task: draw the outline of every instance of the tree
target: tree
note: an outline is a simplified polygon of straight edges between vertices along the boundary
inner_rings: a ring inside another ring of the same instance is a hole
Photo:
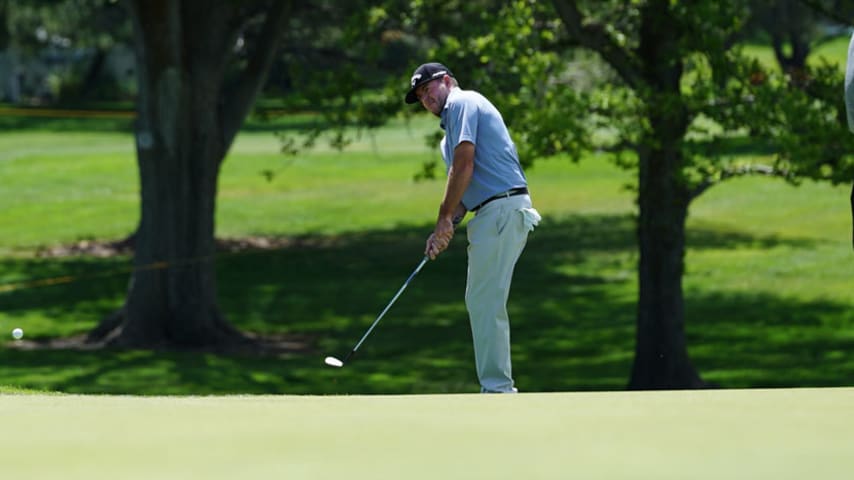
[[[773,1],[769,0],[757,0],[752,2],[753,8],[751,19],[770,36],[771,45],[777,61],[783,71],[796,75],[806,66],[806,60],[810,53],[810,39],[814,37],[817,26],[813,11],[805,6],[798,0]]]
[[[124,306],[89,335],[91,340],[104,340],[114,345],[141,347],[168,346],[224,346],[248,341],[224,318],[216,302],[216,281],[214,267],[214,218],[218,175],[224,158],[262,86],[278,46],[290,3],[282,1],[218,2],[215,8],[203,0],[128,0],[128,5],[133,24],[139,88],[137,107],[136,146],[141,185],[141,217],[135,244],[135,266]]]
[[[11,36],[8,18],[9,18],[9,4],[8,0],[0,0],[0,51],[5,50],[9,45]]]
[[[636,388],[684,388],[704,385],[688,358],[683,330],[684,318],[681,278],[684,269],[685,223],[690,203],[711,187],[726,179],[749,174],[776,175],[796,184],[805,177],[840,182],[854,174],[850,153],[854,145],[842,129],[844,116],[837,99],[842,90],[839,70],[831,65],[817,72],[806,68],[799,83],[803,88],[794,88],[783,76],[775,75],[728,46],[748,13],[739,2],[675,2],[664,0],[638,2],[621,13],[636,20],[630,28],[614,31],[581,10],[578,1],[554,0],[555,7],[569,33],[611,65],[639,103],[635,118],[641,133],[623,132],[627,144],[633,139],[638,161],[638,236],[640,252],[639,279],[640,290],[636,348],[630,386]],[[713,151],[721,146],[722,135],[702,135],[714,141],[695,142],[690,135],[698,132],[697,118],[712,118],[729,132],[745,130],[768,143],[777,156],[773,165],[741,164],[729,161]]]
[[[797,126],[796,132],[806,131],[800,127],[804,122],[804,114],[814,122],[816,116],[803,111],[803,105],[813,100],[828,106],[836,105],[837,95],[842,87],[842,80],[835,73],[835,67],[826,65],[816,68],[807,65],[811,42],[817,37],[821,40],[821,35],[815,34],[822,22],[832,22],[839,26],[852,24],[851,16],[854,11],[854,3],[849,0],[789,0],[783,1],[753,0],[751,19],[770,35],[776,58],[781,69],[792,86],[801,90],[806,96],[800,100],[801,107],[782,114],[787,117],[786,125]],[[837,109],[837,118],[824,128],[806,130],[815,132],[812,138],[803,139],[796,133],[787,150],[786,157],[815,158],[825,158],[834,168],[810,168],[810,162],[795,162],[800,168],[802,176],[829,181],[836,184],[850,179],[850,164],[847,169],[845,163],[846,151],[835,151],[828,155],[820,151],[826,149],[832,150],[841,146],[834,137],[840,134],[839,126],[846,123],[843,110]],[[851,198],[852,224],[852,246],[854,246],[854,187],[852,187]],[[782,137],[791,136],[786,132],[780,132]],[[847,148],[844,141],[841,148]]]
[[[555,1],[554,5],[567,31],[583,45],[599,54],[616,72],[637,101],[634,116],[639,122],[636,128],[641,131],[626,139],[637,152],[638,189],[639,295],[637,318],[635,356],[629,385],[633,388],[690,388],[704,386],[690,360],[684,334],[684,304],[681,280],[684,271],[685,227],[689,204],[694,197],[691,184],[685,181],[684,169],[691,164],[682,145],[694,115],[682,91],[682,80],[686,67],[686,57],[696,47],[687,42],[691,35],[707,36],[701,25],[689,24],[695,17],[686,17],[675,2],[651,0],[625,10],[635,20],[626,22],[625,28],[612,33],[605,25],[582,13],[577,1]]]
[[[838,35],[839,31],[834,29],[850,23],[851,14],[854,13],[854,4],[849,0],[753,0],[749,3],[751,11],[744,32],[749,37],[763,31],[770,39],[771,46],[778,64],[795,84],[803,80],[808,58],[814,45],[824,40]]]

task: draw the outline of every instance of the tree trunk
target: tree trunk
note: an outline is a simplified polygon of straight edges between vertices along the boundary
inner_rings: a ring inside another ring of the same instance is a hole
[[[135,239],[135,264],[125,305],[90,334],[90,340],[128,347],[215,347],[243,344],[249,341],[223,317],[216,300],[214,221],[218,174],[225,155],[263,80],[277,46],[278,26],[285,10],[279,6],[267,14],[267,22],[257,56],[250,59],[244,81],[227,93],[224,83],[226,64],[240,23],[233,18],[237,2],[222,3],[213,8],[206,1],[136,0],[129,2],[134,23],[139,88],[136,145],[141,185],[141,216]]]
[[[217,132],[219,113],[217,107],[218,71],[192,64],[184,58],[187,39],[179,4],[160,4],[151,11],[137,10],[136,43],[140,86],[136,132],[136,146],[141,185],[141,217],[136,240],[135,265],[125,306],[120,313],[121,324],[109,334],[111,343],[123,346],[152,347],[167,345],[188,346],[219,344],[239,338],[239,334],[222,317],[217,306],[214,267],[214,222],[216,182],[224,151],[221,136]]]
[[[629,387],[635,389],[697,388],[703,385],[689,358],[685,336],[682,279],[684,268],[685,232],[689,195],[676,179],[680,153],[670,150],[641,152],[640,165],[639,217],[638,232],[640,256],[639,273],[639,300],[638,304],[635,355]]]
[[[649,121],[648,138],[639,149],[639,208],[638,233],[640,256],[639,275],[639,294],[635,357],[629,385],[632,389],[696,388],[703,385],[688,356],[684,328],[684,307],[682,287],[685,246],[685,224],[691,196],[689,188],[681,177],[684,160],[680,147],[690,120],[680,95],[680,83],[683,67],[678,47],[681,33],[670,16],[666,0],[646,5],[643,11],[638,52],[641,59],[644,83],[651,88],[643,94]]]
[[[141,219],[136,243],[135,270],[126,306],[124,327],[119,341],[136,345],[150,345],[165,342],[180,345],[204,345],[221,344],[239,336],[222,317],[216,304],[216,290],[214,266],[214,217],[218,174],[225,150],[218,126],[216,71],[183,71],[180,66],[166,64],[147,75],[144,82],[137,132],[137,151],[142,193]]]

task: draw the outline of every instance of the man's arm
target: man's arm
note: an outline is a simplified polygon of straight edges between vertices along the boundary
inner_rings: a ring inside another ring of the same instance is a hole
[[[847,117],[849,129],[854,133],[854,35],[853,33],[849,44],[845,80],[845,102],[847,113]],[[852,185],[851,202],[852,224],[852,248],[854,248],[854,185]]]
[[[461,205],[463,195],[470,183],[473,174],[475,145],[470,142],[464,141],[455,148],[453,161],[449,172],[443,200],[441,204],[435,228],[428,242],[427,248],[425,253],[433,259],[447,247],[454,233],[454,220],[464,209]]]
[[[844,96],[847,113],[847,117],[849,129],[854,133],[854,35],[853,33],[849,44],[844,87]]]
[[[444,198],[440,206],[439,215],[439,220],[445,220],[452,221],[462,201],[463,196],[471,181],[473,175],[475,146],[471,142],[463,141],[455,148],[453,161],[449,173]]]

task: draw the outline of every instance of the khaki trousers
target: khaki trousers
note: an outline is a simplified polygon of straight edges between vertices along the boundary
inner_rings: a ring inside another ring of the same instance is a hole
[[[539,222],[540,216],[532,206],[530,197],[524,194],[492,201],[480,209],[467,226],[468,248],[468,270],[465,300],[470,319],[475,355],[476,369],[482,393],[511,393],[516,391],[512,374],[510,346],[510,329],[507,304],[514,268],[526,244],[528,235]]]

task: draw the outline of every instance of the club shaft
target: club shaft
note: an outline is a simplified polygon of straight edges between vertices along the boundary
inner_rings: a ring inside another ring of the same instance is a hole
[[[356,352],[385,314],[388,311],[418,272],[419,272],[429,259],[429,257],[425,255],[425,256],[416,268],[384,309],[375,320],[360,340],[345,358],[345,362]]]

